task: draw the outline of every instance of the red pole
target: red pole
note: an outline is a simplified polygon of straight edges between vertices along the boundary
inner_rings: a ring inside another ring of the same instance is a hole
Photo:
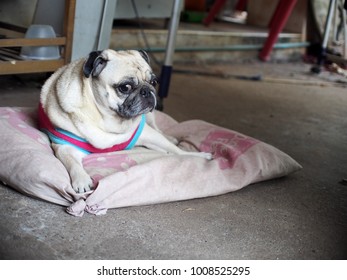
[[[276,41],[277,41],[279,33],[281,32],[285,25],[297,1],[298,0],[279,0],[284,3],[283,4],[279,3],[279,4],[275,12],[276,17],[276,21],[272,21],[268,36],[266,41],[259,55],[259,58],[263,61],[268,61],[270,57],[270,54]],[[279,10],[278,12],[277,10],[278,8]]]
[[[247,0],[239,0],[236,4],[234,8],[235,11],[244,11],[246,10]]]
[[[224,5],[226,1],[227,0],[216,0],[213,5],[207,16],[203,21],[204,25],[208,26],[215,17],[216,15]]]
[[[283,9],[286,9],[286,0],[282,1],[283,0],[279,0],[279,1],[277,5],[273,15],[268,25],[269,28],[271,29],[274,23],[275,23],[280,20],[281,14],[284,12]]]

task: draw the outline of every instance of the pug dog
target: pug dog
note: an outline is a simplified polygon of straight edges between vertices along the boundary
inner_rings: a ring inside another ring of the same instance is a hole
[[[211,160],[212,154],[201,152],[189,152],[182,150],[160,132],[155,123],[153,111],[156,106],[156,88],[157,80],[149,64],[149,58],[146,52],[132,50],[124,51],[108,50],[91,52],[87,58],[80,59],[60,68],[46,81],[41,90],[39,110],[39,126],[49,136],[56,156],[65,166],[70,176],[73,189],[80,194],[92,190],[93,181],[84,169],[82,163],[83,157],[90,153],[97,153],[117,151],[139,146],[166,153],[181,155],[191,155]]]

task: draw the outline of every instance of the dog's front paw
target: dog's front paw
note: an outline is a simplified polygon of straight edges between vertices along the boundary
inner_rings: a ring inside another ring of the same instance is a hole
[[[80,176],[72,180],[72,186],[74,190],[78,193],[82,193],[87,192],[91,190],[93,186],[93,182],[89,175],[86,174],[85,176]]]
[[[210,153],[205,152],[201,152],[200,151],[199,156],[208,160],[212,160],[213,159],[213,155]]]

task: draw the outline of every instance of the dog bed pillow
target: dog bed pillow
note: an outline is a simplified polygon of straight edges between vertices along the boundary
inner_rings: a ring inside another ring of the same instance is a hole
[[[37,110],[33,108],[3,107],[0,111],[0,181],[24,194],[67,207],[67,212],[76,216],[81,216],[86,212],[98,215],[106,213],[107,209],[112,208],[152,204],[206,197],[219,195],[238,190],[250,184],[287,175],[302,168],[299,164],[288,155],[272,146],[251,137],[199,120],[192,120],[180,123],[163,113],[156,111],[156,117],[159,128],[166,134],[180,139],[180,147],[186,150],[212,152],[213,160],[209,161],[198,157],[187,155],[169,155],[139,147],[125,151],[87,155],[82,163],[94,182],[95,190],[80,195],[72,189],[69,176],[63,164],[55,157],[47,136],[37,129]]]

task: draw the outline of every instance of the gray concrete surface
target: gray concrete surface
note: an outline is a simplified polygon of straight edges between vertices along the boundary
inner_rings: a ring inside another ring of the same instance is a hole
[[[251,75],[260,73],[264,75],[264,81],[254,82],[236,79],[194,75],[173,74],[169,98],[165,100],[165,112],[180,121],[191,119],[202,119],[252,136],[275,146],[292,156],[303,166],[303,170],[286,177],[255,184],[233,193],[215,197],[156,205],[109,210],[105,216],[94,216],[86,213],[81,219],[68,215],[63,207],[24,196],[6,186],[0,185],[0,259],[347,259],[347,186],[340,182],[347,177],[347,90],[342,77],[325,73],[318,77],[310,77],[308,64],[271,64],[253,63],[239,65],[198,66],[199,70],[221,73]],[[0,76],[0,106],[37,106],[40,84],[35,77],[22,76],[18,78]]]

